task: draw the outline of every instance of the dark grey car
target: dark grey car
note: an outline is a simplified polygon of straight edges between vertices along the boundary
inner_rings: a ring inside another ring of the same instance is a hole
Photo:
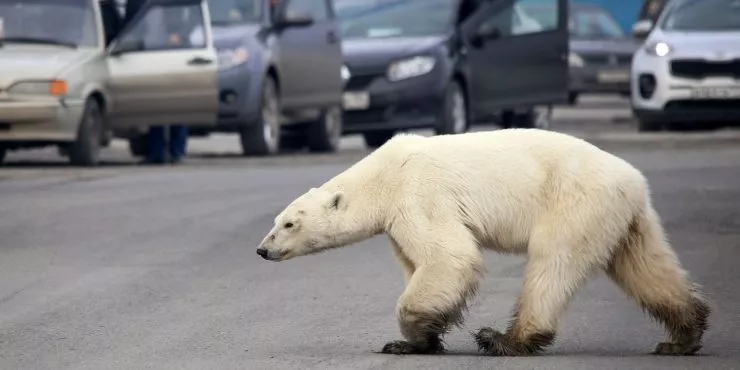
[[[292,147],[307,145],[310,151],[331,152],[337,149],[342,134],[342,56],[340,38],[334,17],[332,0],[282,0],[272,7],[272,0],[209,0],[209,9],[212,22],[214,43],[219,55],[219,75],[220,103],[217,126],[193,128],[190,135],[206,135],[213,132],[231,132],[240,134],[243,153],[247,155],[273,155],[288,144]]]
[[[630,35],[624,31],[614,17],[605,9],[596,4],[576,3],[570,3],[569,18],[569,32],[570,36],[569,45],[569,72],[570,76],[569,91],[569,104],[575,104],[579,94],[596,92],[621,94],[626,97],[630,92],[629,74],[632,56],[639,46],[638,42]],[[527,13],[543,24],[549,24],[552,11],[546,7],[539,5],[522,5]]]

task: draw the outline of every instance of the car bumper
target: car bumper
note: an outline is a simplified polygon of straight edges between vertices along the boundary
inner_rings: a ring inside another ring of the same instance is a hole
[[[217,123],[215,127],[193,127],[194,132],[200,129],[233,131],[241,126],[256,122],[259,116],[259,84],[256,85],[255,71],[245,65],[218,72],[219,74],[219,103]]]
[[[438,125],[442,115],[445,92],[445,79],[441,78],[436,73],[395,82],[388,81],[382,73],[362,74],[353,75],[346,85],[345,94],[344,133],[349,134],[382,130],[398,130],[432,128]],[[356,108],[349,105],[347,98],[348,94],[366,93],[369,98],[369,105],[361,108]]]
[[[675,76],[671,70],[671,57],[654,57],[641,52],[636,55],[631,74],[631,103],[633,112],[638,118],[659,121],[682,122],[717,122],[736,123],[740,122],[740,80],[720,77],[690,78]],[[724,97],[716,93],[725,93]]]
[[[6,96],[0,96],[0,141],[70,141],[75,140],[78,126],[83,114],[84,105],[82,100],[66,100],[62,103],[59,99],[37,98],[13,98]]]
[[[580,93],[606,92],[607,93],[630,93],[630,66],[613,67],[604,65],[606,66],[596,66],[574,67],[570,67],[570,91]]]

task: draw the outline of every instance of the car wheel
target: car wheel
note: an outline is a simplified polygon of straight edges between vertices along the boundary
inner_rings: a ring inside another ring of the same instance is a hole
[[[84,112],[78,130],[76,139],[69,147],[69,159],[71,164],[82,166],[93,166],[99,164],[99,156],[101,145],[101,141],[103,126],[103,114],[97,101],[93,98],[88,98],[85,103]]]
[[[307,129],[307,142],[306,144],[310,151],[315,152],[337,152],[342,135],[343,125],[343,113],[341,107],[334,106],[323,111],[319,120],[310,123]]]
[[[533,128],[545,130],[549,130],[551,125],[553,108],[550,104],[547,106],[538,106],[531,109],[525,113],[518,113],[513,115],[511,127],[520,128]]]
[[[638,118],[638,132],[654,132],[663,131],[664,125],[660,122],[643,118]]]
[[[145,157],[148,152],[148,136],[144,134],[140,134],[135,136],[128,139],[129,149],[132,156],[137,157]]]
[[[579,94],[575,92],[569,92],[568,97],[568,104],[572,106],[577,104],[578,98],[579,98]]]
[[[379,131],[367,132],[363,134],[364,140],[367,146],[371,148],[377,148],[381,146],[395,135],[395,131],[389,130]]]
[[[280,131],[280,107],[279,98],[274,79],[271,77],[266,77],[263,85],[260,106],[261,112],[258,124],[250,124],[240,129],[240,138],[242,149],[244,155],[271,155],[275,154],[279,151],[281,138]]]
[[[435,130],[437,135],[452,134],[458,134],[466,132],[469,129],[467,109],[467,102],[461,86],[457,81],[453,80],[449,85],[446,92],[441,125]]]

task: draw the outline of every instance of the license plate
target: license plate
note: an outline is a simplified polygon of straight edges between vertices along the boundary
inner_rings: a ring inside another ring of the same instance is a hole
[[[359,110],[368,109],[370,101],[369,94],[365,92],[345,92],[343,98],[344,108],[348,110]]]
[[[623,71],[604,71],[599,73],[597,77],[600,82],[610,83],[619,82],[629,82],[629,72]]]
[[[702,87],[698,88],[694,88],[691,94],[692,98],[697,99],[733,99],[740,98],[740,87]]]

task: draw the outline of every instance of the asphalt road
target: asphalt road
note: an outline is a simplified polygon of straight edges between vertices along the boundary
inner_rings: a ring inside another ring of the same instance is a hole
[[[628,146],[611,150],[643,169],[652,184],[655,203],[682,262],[710,296],[714,312],[701,356],[673,358],[657,357],[647,354],[664,336],[662,330],[602,275],[582,289],[564,317],[555,343],[544,356],[525,358],[492,358],[479,355],[468,331],[491,325],[503,329],[521,285],[523,258],[486,253],[489,272],[467,317],[466,326],[446,337],[449,355],[396,357],[376,353],[388,341],[400,338],[393,308],[403,289],[403,274],[383,236],[347,248],[281,263],[266,262],[255,254],[255,246],[269,228],[276,213],[293,198],[348,167],[362,153],[349,150],[331,157],[284,157],[268,163],[239,158],[213,159],[200,157],[181,167],[145,168],[118,163],[87,170],[66,168],[45,157],[23,159],[0,174],[0,369],[440,369],[463,368],[550,369],[740,369],[740,271],[740,145],[670,149],[647,146],[638,149]],[[601,130],[617,130],[607,122],[600,122]]]

